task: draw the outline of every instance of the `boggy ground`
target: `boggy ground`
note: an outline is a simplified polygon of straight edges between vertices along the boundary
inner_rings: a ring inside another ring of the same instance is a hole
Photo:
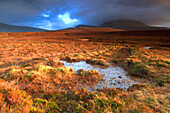
[[[1,33],[0,38],[0,112],[4,113],[15,112],[21,112],[26,113],[30,112],[34,113],[53,112],[84,112],[88,113],[113,112],[117,113],[121,112],[132,113],[146,113],[150,112],[153,113],[157,112],[164,113],[169,112],[169,87],[170,79],[169,81],[170,74],[169,70],[170,64],[170,31],[139,31],[141,32],[133,31],[129,32],[107,28],[102,28],[98,29],[92,28],[73,28],[64,30],[48,32],[20,33]],[[129,77],[142,83],[140,84],[136,84],[127,90],[119,89],[103,89],[96,92],[89,92],[84,87],[88,85],[94,86],[97,82],[102,80],[101,75],[100,76],[96,70],[80,70],[76,74],[72,68],[64,67],[60,60],[64,60],[69,62],[84,61],[93,65],[99,65],[105,67],[109,66],[110,64],[119,66],[125,69],[128,73]],[[144,49],[144,47],[152,47],[149,49]]]

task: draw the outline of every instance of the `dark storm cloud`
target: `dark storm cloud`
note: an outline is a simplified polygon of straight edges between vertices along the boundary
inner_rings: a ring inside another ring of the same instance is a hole
[[[110,21],[116,19],[134,19],[139,20],[145,22],[149,24],[162,24],[166,23],[170,21],[170,0],[96,0],[96,2],[90,2],[86,5],[82,6],[79,6],[84,10],[80,10],[78,13],[79,16],[85,15],[83,16],[92,19],[87,20],[83,20],[92,23],[101,23],[104,21]]]
[[[133,19],[137,20],[142,21],[148,24],[156,24],[158,25],[163,24],[170,23],[170,0],[0,0],[0,21],[3,22],[12,24],[15,23],[23,23],[21,24],[28,23],[32,26],[38,22],[38,26],[42,22],[46,22],[51,24],[55,24],[57,27],[57,23],[62,23],[60,22],[56,22],[59,21],[56,15],[63,14],[69,11],[71,18],[75,18],[80,20],[82,24],[92,24],[97,25],[103,23],[101,22],[109,21],[117,19]],[[48,19],[41,17],[42,13],[48,14],[50,15]],[[44,25],[45,23],[41,24]]]
[[[30,19],[28,18],[34,18],[32,17],[36,15],[37,14],[38,14],[41,9],[39,5],[40,4],[42,3],[40,2],[35,2],[35,4],[33,0],[28,1],[30,0],[0,0],[0,21],[7,23],[10,23],[11,24],[18,21],[26,21]],[[36,0],[39,1],[41,0]]]
[[[165,6],[169,4],[170,3],[169,0],[115,0],[117,5],[118,4],[119,4],[127,6],[138,7],[149,7],[156,6],[165,5]]]

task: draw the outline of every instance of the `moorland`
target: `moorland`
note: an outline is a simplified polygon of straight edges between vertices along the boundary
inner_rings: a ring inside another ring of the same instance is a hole
[[[67,113],[78,112],[87,113],[102,113],[106,112],[121,113],[168,113],[170,109],[169,103],[170,97],[169,85],[170,81],[170,30],[125,31],[123,30],[108,28],[90,28],[86,27],[82,28],[71,28],[62,30],[52,31],[38,32],[0,33],[0,112],[5,113],[15,112],[32,113],[47,113],[45,112],[54,113],[60,112]],[[111,65],[114,66],[118,66],[126,70],[127,76],[135,81],[139,83],[131,85],[128,89],[114,88],[109,88],[105,87],[101,89],[97,89],[94,91],[89,91],[86,86],[94,87],[98,82],[102,81],[102,76],[98,71],[81,69],[77,73],[71,67],[65,67],[62,61],[71,62],[77,62],[84,61],[91,65],[98,66],[102,68],[106,68]]]

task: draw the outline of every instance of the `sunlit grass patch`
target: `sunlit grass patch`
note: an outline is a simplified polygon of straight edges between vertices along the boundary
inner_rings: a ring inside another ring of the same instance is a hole
[[[6,80],[19,79],[23,79],[27,76],[24,76],[29,72],[26,70],[17,69],[13,69],[9,71],[9,72],[2,78]]]
[[[166,82],[167,83],[170,83],[170,76],[166,75],[161,75],[157,78],[156,79],[157,85],[160,86],[164,86]]]
[[[33,100],[33,105],[34,107],[31,111],[31,113],[40,112],[44,112],[42,113],[47,112],[53,112],[57,113],[61,112],[61,110],[58,105],[54,102],[50,102],[44,99],[37,98]]]
[[[0,91],[3,96],[1,96],[1,103],[3,103],[3,105],[1,107],[0,111],[3,112],[24,112],[28,113],[29,112],[31,108],[33,103],[32,100],[32,99],[30,95],[26,95],[28,94],[24,91],[11,89],[0,89]]]

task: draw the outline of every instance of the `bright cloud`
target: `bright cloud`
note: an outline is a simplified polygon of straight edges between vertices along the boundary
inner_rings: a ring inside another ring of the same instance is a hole
[[[58,18],[62,20],[65,24],[69,24],[74,23],[79,21],[76,19],[71,19],[70,15],[67,11],[65,14],[61,15],[62,14],[58,15]]]
[[[43,20],[34,24],[34,27],[46,29],[51,30],[53,30],[53,26],[51,22],[47,20]]]
[[[24,22],[16,23],[16,25],[21,25],[30,26],[30,27],[32,26],[36,28],[41,28],[49,30],[54,30],[68,28],[73,27],[77,25],[81,24],[81,21],[77,19],[73,18],[70,17],[70,13],[68,12],[64,13],[63,15],[61,14],[57,14],[53,12],[50,10],[46,11],[45,11],[42,13],[41,14],[37,20],[35,21]]]
[[[46,17],[50,17],[50,15],[46,14],[42,14],[42,16],[48,18]]]

